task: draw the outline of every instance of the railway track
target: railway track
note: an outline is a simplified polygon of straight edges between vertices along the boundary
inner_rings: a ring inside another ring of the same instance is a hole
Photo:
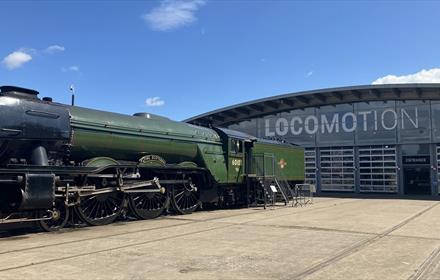
[[[414,274],[409,277],[408,280],[415,280],[428,279],[433,277],[429,277],[429,275],[435,268],[435,267],[439,265],[440,261],[440,247],[438,247],[430,254],[414,273]]]
[[[310,275],[323,269],[333,264],[342,259],[351,255],[372,244],[378,241],[387,236],[398,229],[402,228],[404,226],[418,217],[438,206],[440,202],[437,202],[425,208],[394,226],[386,230],[379,234],[369,238],[362,240],[332,256],[323,261],[316,264],[303,271],[292,276],[291,279],[303,279]]]

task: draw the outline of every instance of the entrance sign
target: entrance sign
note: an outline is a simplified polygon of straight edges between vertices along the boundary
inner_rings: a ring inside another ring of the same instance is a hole
[[[403,164],[408,164],[406,165],[413,164],[430,164],[430,156],[404,156],[402,157],[403,161]]]

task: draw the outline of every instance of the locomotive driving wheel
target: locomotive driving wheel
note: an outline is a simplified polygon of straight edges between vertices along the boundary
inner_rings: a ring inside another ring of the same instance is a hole
[[[157,217],[161,215],[164,210],[168,207],[170,199],[167,194],[164,194],[160,192],[149,192],[147,193],[133,193],[129,195],[129,205],[130,209],[134,215],[138,218],[143,219],[152,219]]]
[[[90,225],[96,226],[101,225],[109,224],[115,221],[121,213],[125,204],[125,193],[118,191],[113,192],[81,197],[79,204],[75,208],[76,212],[82,221]]]
[[[48,220],[42,220],[38,221],[39,226],[44,230],[49,232],[61,230],[67,223],[69,218],[69,209],[65,202],[66,201],[64,201],[60,199],[56,199],[53,208],[51,209],[52,213],[52,219]]]
[[[123,192],[116,190],[115,191],[93,194],[85,196],[81,196],[78,204],[76,205],[75,210],[81,220],[89,225],[96,226],[109,224],[115,221],[121,214],[126,204],[126,197]],[[116,166],[120,163],[113,159],[105,157],[97,157],[83,162],[83,165],[89,167],[95,167]],[[122,179],[119,175],[115,182],[110,182],[105,178],[93,178],[86,181],[96,186],[96,190],[104,189],[112,185],[122,185]],[[114,174],[122,174],[117,170],[113,170],[109,169],[104,171]]]
[[[172,189],[171,198],[171,204],[176,212],[183,214],[190,214],[196,210],[200,206],[199,193],[195,185],[189,180],[188,182],[174,185]],[[185,182],[185,173],[183,176]]]

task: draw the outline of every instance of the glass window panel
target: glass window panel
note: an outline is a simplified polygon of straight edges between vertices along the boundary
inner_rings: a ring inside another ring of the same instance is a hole
[[[306,163],[305,168],[306,178],[305,183],[309,184],[313,184],[316,185],[316,153],[315,148],[306,148],[305,151],[305,159]]]
[[[371,168],[360,168],[359,172],[361,180],[360,183],[360,192],[397,192],[397,171],[395,167],[396,163],[396,151],[395,146],[387,146],[389,145],[381,146],[376,145],[372,146],[363,146],[358,148],[365,153],[369,152],[375,156],[367,157],[359,157],[359,166],[371,166]],[[391,164],[395,168],[383,167],[387,164]],[[384,162],[386,157],[390,162]]]
[[[438,194],[440,194],[440,160],[438,160],[437,163],[438,181],[439,179],[438,186]],[[437,144],[436,148],[437,158],[440,159],[440,144]]]
[[[427,144],[415,144],[411,145],[402,145],[402,155],[407,156],[425,155],[429,155],[430,154],[429,149],[429,145]]]
[[[354,158],[354,151],[352,146],[348,147],[332,147],[320,148],[321,172],[321,191],[354,191],[354,170],[353,166]]]

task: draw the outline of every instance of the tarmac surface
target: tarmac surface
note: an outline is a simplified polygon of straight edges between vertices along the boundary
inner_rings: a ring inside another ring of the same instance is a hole
[[[440,279],[440,201],[415,199],[315,198],[314,203],[301,207],[277,207],[273,209],[249,208],[230,210],[203,211],[183,216],[166,216],[153,220],[120,222],[106,226],[66,229],[57,233],[29,232],[2,236],[0,240],[0,279],[314,279]]]

